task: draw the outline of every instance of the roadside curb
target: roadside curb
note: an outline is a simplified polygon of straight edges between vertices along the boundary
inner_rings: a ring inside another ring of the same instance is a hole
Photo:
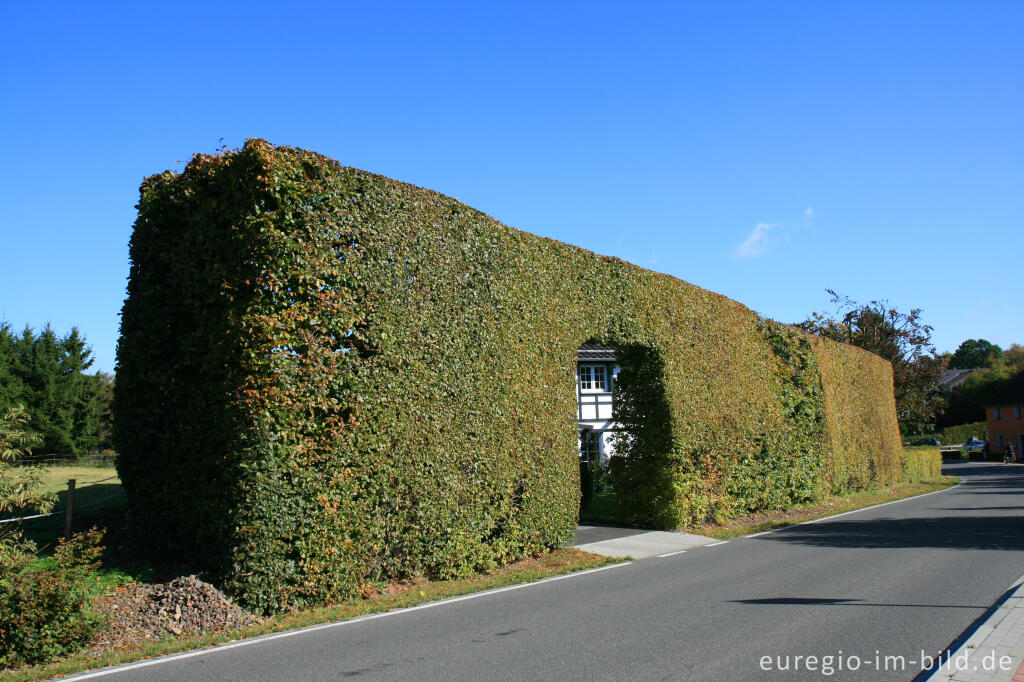
[[[1024,677],[1020,670],[1024,668],[1024,575],[1021,575],[982,616],[943,652],[939,656],[932,667],[921,674],[915,679],[956,682],[1010,682]]]

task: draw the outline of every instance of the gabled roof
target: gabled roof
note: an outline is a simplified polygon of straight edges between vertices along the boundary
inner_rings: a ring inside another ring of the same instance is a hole
[[[976,367],[971,369],[947,369],[940,372],[939,385],[947,389],[951,389],[963,384],[969,375],[980,370]]]
[[[1000,405],[1011,405],[1024,404],[1024,370],[1012,377],[1006,385],[994,395],[989,404],[993,406]]]
[[[615,360],[615,347],[598,344],[583,344],[578,350],[578,362],[590,362],[611,361]]]

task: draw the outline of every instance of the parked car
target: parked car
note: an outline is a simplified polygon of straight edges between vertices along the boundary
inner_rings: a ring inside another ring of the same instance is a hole
[[[942,445],[938,438],[922,438],[912,443],[913,446],[934,446],[938,447]]]
[[[972,438],[972,439],[964,443],[961,449],[968,452],[981,452],[985,448],[986,442],[978,439]]]

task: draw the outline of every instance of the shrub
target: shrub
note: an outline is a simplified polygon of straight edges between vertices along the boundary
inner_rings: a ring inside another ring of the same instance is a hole
[[[0,417],[0,517],[16,516],[30,510],[36,513],[48,513],[52,507],[56,495],[46,489],[43,480],[44,467],[38,466],[15,466],[14,462],[31,455],[31,446],[37,445],[42,440],[29,430],[29,417],[21,406],[5,410]],[[0,561],[3,561],[4,555],[19,546],[21,534],[20,522],[0,524]]]
[[[22,552],[7,555],[0,568],[0,667],[44,662],[69,654],[89,642],[100,622],[89,609],[91,580],[100,550],[98,544],[103,534],[94,529],[59,545],[55,553],[54,566],[42,566],[32,553]]]
[[[353,169],[309,152],[251,140],[238,152],[194,158],[182,174],[165,173],[144,181],[131,246],[132,266],[122,318],[114,407],[119,469],[133,517],[164,551],[200,565],[248,608],[267,611],[335,599],[354,593],[360,581],[419,574],[448,577],[488,568],[564,543],[573,537],[580,499],[574,379],[577,348],[592,339],[616,346],[622,370],[615,388],[619,421],[625,426],[613,479],[628,520],[669,528],[752,509],[775,508],[815,499],[829,490],[891,480],[900,462],[889,364],[875,356],[768,322],[738,303],[673,278],[506,227],[449,197]]]

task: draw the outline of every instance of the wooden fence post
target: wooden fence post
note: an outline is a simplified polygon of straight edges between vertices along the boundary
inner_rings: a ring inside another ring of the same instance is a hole
[[[72,516],[73,512],[74,497],[76,486],[76,479],[68,479],[68,488],[66,500],[65,516],[64,539],[69,541],[71,537]]]

